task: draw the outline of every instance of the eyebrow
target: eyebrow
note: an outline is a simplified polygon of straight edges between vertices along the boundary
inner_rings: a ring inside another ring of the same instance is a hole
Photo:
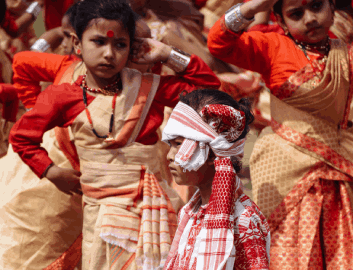
[[[302,9],[303,6],[299,6],[299,7],[290,8],[287,10],[285,11],[288,13],[296,12],[297,11],[301,9]],[[308,0],[308,2],[306,6],[313,4],[311,3],[319,2],[319,0]],[[296,3],[298,2],[297,0]]]
[[[92,37],[92,38],[107,39],[108,37],[103,35],[97,34]],[[125,41],[129,40],[125,37],[121,37],[117,38],[114,38],[115,41]]]

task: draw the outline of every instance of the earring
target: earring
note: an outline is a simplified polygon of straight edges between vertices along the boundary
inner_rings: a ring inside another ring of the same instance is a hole
[[[81,54],[81,50],[79,49],[77,49],[77,53],[78,55]]]

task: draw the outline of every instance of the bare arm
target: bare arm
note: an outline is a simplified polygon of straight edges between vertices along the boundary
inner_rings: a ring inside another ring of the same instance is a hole
[[[40,36],[38,40],[41,39],[45,40],[52,50],[56,49],[61,43],[63,39],[63,33],[61,27],[58,27],[47,31]],[[31,48],[32,51],[36,51],[36,49]]]

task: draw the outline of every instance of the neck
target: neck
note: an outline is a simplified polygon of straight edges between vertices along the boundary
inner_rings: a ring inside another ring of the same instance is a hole
[[[202,205],[204,205],[208,203],[212,192],[212,186],[214,175],[215,172],[211,173],[211,174],[209,173],[204,175],[206,176],[204,180],[198,187],[200,191],[202,203]]]
[[[86,82],[87,87],[94,88],[103,88],[110,84],[114,83],[117,79],[117,75],[114,76],[110,78],[100,78],[87,71]]]

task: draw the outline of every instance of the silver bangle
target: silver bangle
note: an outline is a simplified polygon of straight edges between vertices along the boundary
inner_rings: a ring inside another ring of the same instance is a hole
[[[190,60],[190,55],[176,48],[173,48],[165,64],[166,65],[173,70],[178,73],[185,71],[185,70],[189,64]]]
[[[37,18],[41,10],[41,7],[39,3],[37,2],[33,2],[26,10],[27,13],[31,14],[36,18]]]
[[[234,32],[239,32],[247,27],[250,23],[254,21],[254,16],[253,18],[249,20],[244,17],[241,13],[240,10],[241,5],[242,7],[242,3],[239,3],[227,11],[225,15],[225,23],[228,28]]]
[[[31,46],[30,50],[33,51],[38,51],[43,52],[47,51],[50,47],[50,46],[46,40],[44,39],[39,39]]]

